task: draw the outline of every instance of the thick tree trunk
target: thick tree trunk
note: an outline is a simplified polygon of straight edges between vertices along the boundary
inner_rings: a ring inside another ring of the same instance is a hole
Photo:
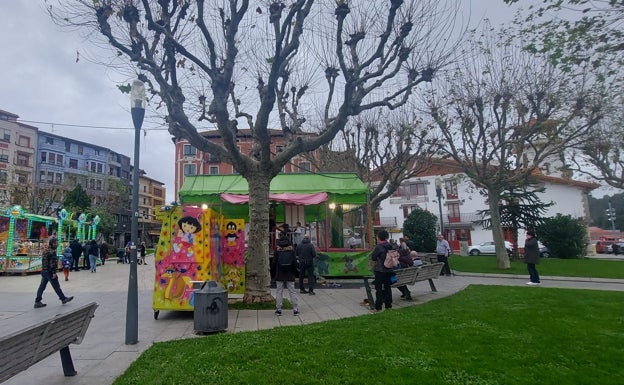
[[[271,176],[265,175],[254,175],[247,178],[249,189],[249,216],[250,222],[247,246],[246,277],[246,290],[243,301],[247,303],[274,302],[270,289],[269,248],[269,195]]]
[[[497,262],[498,269],[510,269],[510,261],[506,249],[502,232],[499,207],[499,200],[500,194],[499,192],[488,189],[488,202],[491,215],[491,221],[493,240],[495,243]]]

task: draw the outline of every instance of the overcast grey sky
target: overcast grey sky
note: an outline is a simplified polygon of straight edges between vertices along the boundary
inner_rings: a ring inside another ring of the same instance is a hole
[[[0,95],[0,109],[19,115],[21,121],[38,127],[41,131],[48,132],[103,146],[133,158],[134,136],[129,108],[129,96],[118,91],[116,84],[132,81],[106,66],[91,62],[86,58],[101,56],[101,52],[76,31],[62,30],[53,24],[46,12],[43,0],[0,0],[0,46],[2,50],[0,57],[1,90]],[[167,131],[155,121],[146,120],[144,124],[145,134],[141,136],[140,155],[140,168],[145,170],[149,177],[165,183],[167,190],[167,202],[174,200],[174,146]],[[469,12],[473,24],[485,17],[490,18],[493,24],[510,21],[515,11],[504,4],[503,0],[460,0],[464,13]],[[125,128],[115,129],[64,126],[60,124]]]

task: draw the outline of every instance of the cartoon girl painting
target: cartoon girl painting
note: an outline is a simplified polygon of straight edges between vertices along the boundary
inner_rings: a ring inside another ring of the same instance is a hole
[[[193,247],[195,239],[195,234],[201,230],[201,225],[197,219],[191,216],[185,216],[178,221],[179,230],[174,238],[172,246],[175,254],[179,257],[193,258],[194,252]]]

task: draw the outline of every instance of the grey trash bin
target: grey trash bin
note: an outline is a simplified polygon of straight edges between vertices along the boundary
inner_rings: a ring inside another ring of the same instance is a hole
[[[216,281],[205,281],[201,287],[194,291],[194,331],[197,333],[208,333],[212,332],[225,331],[228,326],[228,302],[227,291],[222,288]]]

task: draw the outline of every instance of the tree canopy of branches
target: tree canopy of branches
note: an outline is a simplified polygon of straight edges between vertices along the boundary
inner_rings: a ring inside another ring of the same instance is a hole
[[[74,213],[78,214],[83,212],[87,210],[91,207],[91,199],[83,188],[81,184],[76,184],[73,190],[69,191],[66,195],[63,201],[63,207],[67,210]]]
[[[510,267],[503,241],[499,204],[504,191],[524,187],[544,162],[560,159],[567,148],[580,144],[600,119],[603,101],[600,87],[588,87],[581,76],[559,70],[537,56],[526,53],[519,42],[503,38],[514,35],[514,31],[502,31],[497,34],[487,30],[486,25],[486,32],[480,36],[476,35],[465,60],[446,76],[440,87],[426,100],[430,117],[437,124],[446,143],[440,150],[444,156],[452,158],[477,187],[485,191],[491,216],[492,235],[496,244],[498,267],[505,270]]]
[[[529,52],[546,55],[552,64],[566,72],[582,70],[593,73],[595,83],[609,83],[612,88],[612,108],[604,113],[605,118],[588,139],[577,149],[572,157],[575,171],[586,174],[598,180],[620,189],[624,188],[624,162],[621,145],[624,139],[624,134],[621,128],[624,117],[621,110],[622,100],[622,67],[624,63],[624,2],[608,0],[542,0],[539,5],[529,7],[528,12],[520,15],[517,21],[522,25],[522,33],[530,38],[525,47]],[[506,3],[524,3],[519,0],[505,0]]]
[[[330,142],[345,126],[350,117],[372,109],[395,109],[406,103],[418,85],[430,81],[449,58],[456,12],[444,2],[430,0],[340,1],[318,0],[267,1],[231,0],[210,1],[146,0],[58,0],[59,6],[50,6],[50,12],[58,24],[83,27],[90,32],[97,31],[115,51],[113,57],[134,68],[148,85],[152,96],[151,104],[163,112],[174,140],[185,138],[197,149],[210,153],[231,164],[248,183],[250,192],[249,209],[250,225],[244,302],[272,301],[269,288],[268,249],[269,183],[293,156],[310,151]],[[271,125],[280,127],[289,140],[283,151],[273,156],[268,131]],[[235,142],[239,123],[252,131],[253,149],[250,153],[242,153]],[[221,134],[222,144],[215,143],[203,137],[197,130],[216,127]],[[315,127],[320,128],[316,136],[298,134]]]
[[[532,52],[546,54],[553,64],[559,66],[566,71],[584,63],[588,63],[595,69],[602,67],[606,69],[605,75],[609,76],[616,75],[624,63],[624,28],[624,2],[613,0],[542,0],[541,4],[530,6],[526,15],[520,15],[519,23],[523,25],[524,32],[531,34],[532,39],[525,47]],[[520,0],[503,0],[509,4],[527,2]]]
[[[376,210],[383,200],[391,196],[399,187],[401,182],[427,169],[431,164],[432,157],[436,154],[438,142],[434,131],[427,127],[415,116],[409,117],[408,113],[394,111],[388,114],[382,114],[380,110],[377,114],[364,114],[354,118],[334,141],[329,149],[319,156],[318,169],[330,171],[348,171],[357,173],[360,178],[371,187],[370,203],[372,212]]]

